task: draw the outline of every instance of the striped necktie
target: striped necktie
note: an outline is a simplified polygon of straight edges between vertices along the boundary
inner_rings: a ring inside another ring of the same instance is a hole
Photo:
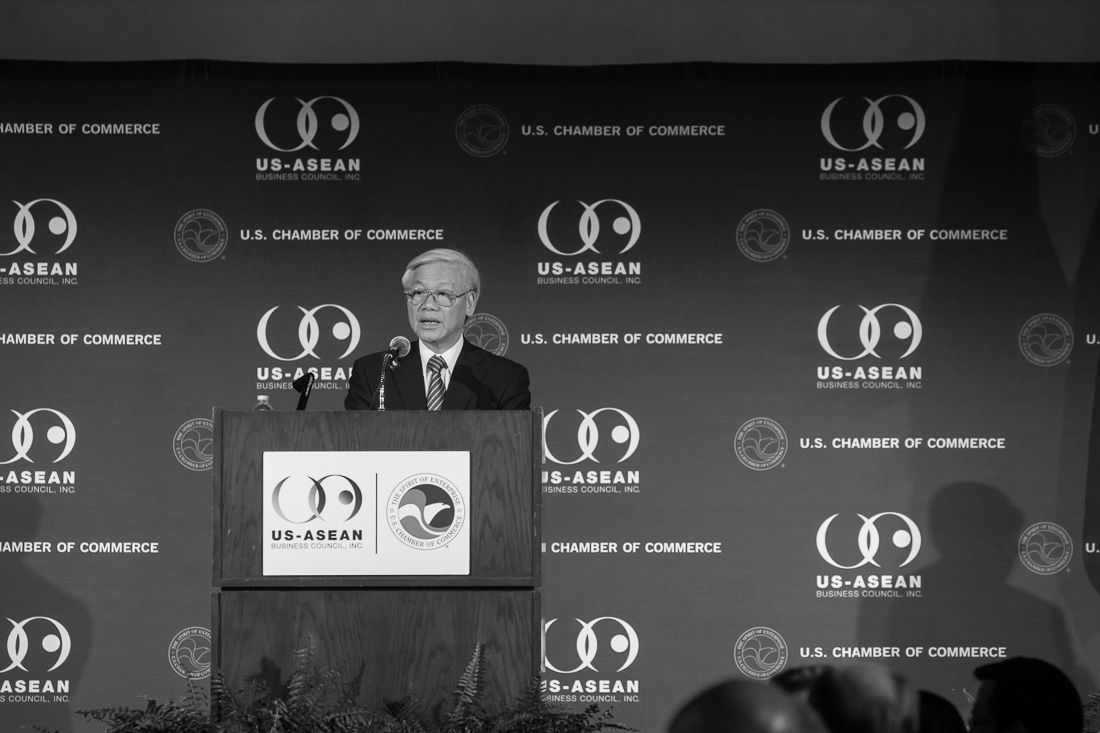
[[[433,355],[428,361],[427,366],[429,373],[429,387],[427,397],[428,411],[437,411],[441,409],[444,393],[444,388],[441,374],[442,370],[446,368],[446,362],[440,355]]]

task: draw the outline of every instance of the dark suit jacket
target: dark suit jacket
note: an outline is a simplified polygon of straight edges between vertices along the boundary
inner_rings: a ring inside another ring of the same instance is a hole
[[[442,410],[469,409],[488,410],[499,409],[530,409],[529,375],[526,368],[511,360],[497,356],[466,341],[460,353],[443,399]],[[427,403],[418,342],[414,341],[408,356],[401,360],[399,368],[386,372],[386,410],[427,410]],[[360,358],[354,363],[345,404],[347,410],[373,410],[378,408],[378,383],[384,351]]]

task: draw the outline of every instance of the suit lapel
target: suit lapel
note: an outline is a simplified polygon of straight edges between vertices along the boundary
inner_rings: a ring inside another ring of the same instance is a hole
[[[427,410],[427,404],[423,378],[423,368],[421,362],[418,342],[414,342],[408,355],[402,359],[398,368],[391,371],[393,382],[399,397],[400,405],[393,405],[399,409],[412,410]]]
[[[477,409],[477,388],[484,381],[483,352],[469,342],[465,342],[460,353],[442,404],[442,409],[449,410]]]

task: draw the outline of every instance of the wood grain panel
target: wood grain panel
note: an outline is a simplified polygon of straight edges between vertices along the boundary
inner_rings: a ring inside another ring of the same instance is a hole
[[[515,699],[538,668],[540,611],[537,591],[512,589],[271,589],[223,590],[214,595],[215,637],[215,663],[233,690],[243,688],[251,676],[262,675],[272,684],[284,683],[293,670],[293,650],[307,647],[312,637],[319,647],[318,663],[343,669],[346,679],[354,681],[360,703],[371,708],[380,707],[384,699],[399,699],[411,688],[429,705],[447,701],[477,642],[484,643],[486,656],[486,701]]]
[[[302,586],[500,586],[532,587],[538,583],[541,556],[536,520],[540,501],[536,457],[540,451],[540,411],[346,412],[244,412],[215,410],[215,513],[214,584],[223,587]],[[263,577],[262,572],[262,457],[265,450],[336,451],[365,450],[465,450],[471,453],[471,572],[469,576],[389,576]]]

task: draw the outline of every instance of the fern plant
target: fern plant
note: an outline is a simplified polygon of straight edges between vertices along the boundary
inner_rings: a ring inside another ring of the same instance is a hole
[[[429,714],[414,693],[396,701],[387,701],[381,711],[366,711],[353,701],[353,687],[338,669],[317,665],[317,646],[312,639],[305,648],[293,652],[294,668],[286,683],[275,690],[262,675],[252,678],[243,690],[230,690],[220,672],[212,675],[209,696],[200,688],[189,682],[186,696],[163,704],[149,699],[144,710],[120,707],[77,711],[82,717],[105,724],[107,733],[597,733],[606,730],[634,730],[613,723],[613,713],[594,704],[577,713],[546,702],[540,693],[541,680],[536,676],[514,704],[490,712],[486,707],[484,646],[478,642],[452,693],[450,712]]]

